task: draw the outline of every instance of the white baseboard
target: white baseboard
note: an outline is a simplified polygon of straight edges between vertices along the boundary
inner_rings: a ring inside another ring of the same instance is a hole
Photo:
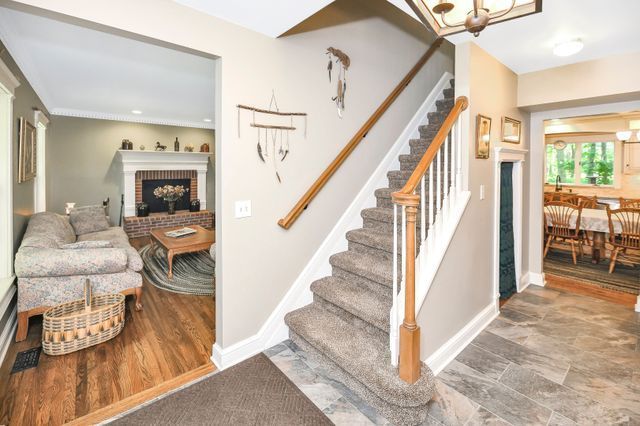
[[[288,339],[289,332],[284,320],[285,314],[312,302],[311,282],[331,274],[330,255],[347,250],[346,231],[362,227],[361,211],[366,208],[376,206],[375,190],[387,186],[387,171],[399,168],[399,155],[410,151],[410,139],[419,137],[419,126],[427,122],[427,114],[436,110],[436,100],[442,97],[443,90],[448,87],[452,74],[445,72],[403,131],[361,190],[330,232],[257,334],[227,348],[221,348],[218,344],[214,345],[211,359],[218,368],[223,369],[235,364],[261,351]]]
[[[531,273],[527,272],[521,277],[519,284],[518,282],[518,291],[519,293],[524,291],[531,283],[530,278],[530,274]]]
[[[635,312],[640,312],[640,295],[638,295],[637,300],[637,302],[635,306]]]
[[[7,353],[8,349],[15,334],[17,326],[17,306],[14,306],[6,325],[2,331],[0,335],[0,366],[4,361],[4,359]]]
[[[431,369],[435,375],[439,374],[465,347],[469,345],[480,332],[499,315],[499,311],[497,307],[497,303],[491,302],[478,314],[450,339],[433,353],[427,357],[424,361]]]
[[[529,283],[535,285],[544,287],[546,285],[545,274],[543,273],[538,273],[528,272],[528,279]]]

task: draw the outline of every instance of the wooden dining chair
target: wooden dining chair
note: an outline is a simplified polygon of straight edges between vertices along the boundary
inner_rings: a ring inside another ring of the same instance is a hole
[[[627,249],[640,250],[640,208],[623,208],[612,210],[608,208],[607,212],[609,220],[610,244],[614,247],[610,259],[609,274],[614,271],[618,255],[621,253],[627,256]],[[614,221],[619,222],[621,229],[617,234],[615,231]]]
[[[543,255],[545,258],[553,241],[569,242],[571,246],[573,263],[577,265],[576,250],[576,244],[578,244],[579,254],[583,256],[583,251],[584,233],[580,231],[582,208],[580,205],[557,201],[545,203],[545,227],[547,230],[547,240]]]
[[[546,203],[554,201],[554,195],[556,194],[549,192],[545,192],[544,195],[544,202]]]
[[[598,200],[597,196],[591,196],[593,197],[585,196],[578,196],[577,195],[579,204],[584,208],[591,209],[598,209],[600,205],[601,206],[598,202]]]
[[[639,209],[640,207],[640,199],[625,198],[621,197],[620,197],[620,208],[634,208]]]
[[[567,193],[560,193],[555,196],[554,201],[568,203],[578,206],[580,203],[580,196],[575,194]]]

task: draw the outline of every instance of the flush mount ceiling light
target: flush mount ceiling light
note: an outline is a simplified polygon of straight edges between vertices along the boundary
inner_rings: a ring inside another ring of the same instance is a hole
[[[208,118],[204,118],[206,119],[203,119],[203,121],[208,123],[212,121],[212,120]]]
[[[138,110],[132,110],[131,113],[138,115],[142,114],[142,111]]]
[[[553,52],[556,56],[564,57],[573,55],[581,51],[584,46],[583,42],[579,39],[575,39],[556,44],[554,47]]]
[[[542,11],[542,0],[406,0],[410,6],[425,25],[430,28],[440,37],[460,32],[467,31],[477,36],[487,25],[520,17]]]

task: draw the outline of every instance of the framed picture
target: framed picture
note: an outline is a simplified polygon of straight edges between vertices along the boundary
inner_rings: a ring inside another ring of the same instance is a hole
[[[37,143],[36,130],[34,126],[22,117],[19,117],[19,130],[18,175],[18,183],[26,182],[36,177],[36,145]]]
[[[521,140],[521,122],[517,120],[507,117],[502,117],[502,141],[508,143],[519,144]]]
[[[489,159],[490,147],[491,118],[478,114],[476,121],[476,158],[481,159]]]

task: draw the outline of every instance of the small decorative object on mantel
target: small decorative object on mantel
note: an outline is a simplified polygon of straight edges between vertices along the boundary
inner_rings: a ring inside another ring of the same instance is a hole
[[[210,151],[210,148],[208,143],[203,143],[200,147],[200,152],[201,152],[205,153]]]
[[[190,212],[199,212],[201,206],[200,201],[199,199],[195,199],[191,201],[190,206]]]
[[[140,145],[139,150],[144,151],[145,150],[145,146],[144,145]]]
[[[159,141],[157,141],[155,147],[155,151],[166,151],[166,145],[161,145]]]
[[[132,142],[128,139],[123,139],[121,145],[121,149],[124,150],[133,150],[133,142]]]
[[[36,177],[36,152],[37,143],[36,130],[34,126],[21,116],[19,119],[19,146],[18,183],[26,182]]]
[[[194,146],[191,144],[187,144],[186,146],[185,144],[184,151],[187,152],[193,152],[194,150]]]
[[[502,141],[508,143],[519,144],[521,140],[521,121],[507,117],[502,117]]]
[[[478,114],[476,121],[476,158],[481,159],[489,159],[490,144],[491,118]]]
[[[180,150],[180,143],[178,139],[178,137],[176,137],[174,144],[174,150],[175,152],[179,152]]]
[[[345,108],[345,95],[347,87],[346,78],[347,71],[350,65],[350,60],[349,56],[340,50],[329,46],[326,53],[329,57],[329,62],[327,67],[330,83],[332,80],[333,60],[339,67],[336,85],[336,96],[332,97],[332,101],[336,103],[338,115],[341,119]]]
[[[189,190],[180,185],[173,186],[171,185],[165,185],[165,186],[154,188],[154,196],[157,198],[162,198],[168,205],[168,214],[171,215],[175,214],[175,210],[176,202]]]
[[[275,173],[278,183],[282,181],[277,168],[278,159],[281,163],[286,159],[290,151],[289,137],[289,133],[296,130],[293,119],[298,116],[304,117],[304,136],[306,139],[307,117],[307,113],[299,112],[280,112],[277,103],[273,90],[268,110],[249,106],[237,104],[238,112],[238,136],[240,136],[240,109],[248,110],[252,112],[252,121],[249,126],[257,129],[257,155],[262,162],[266,163],[271,153]],[[256,122],[256,113],[289,118],[290,125],[270,124]],[[271,149],[268,148],[271,142]],[[276,152],[276,145],[279,146]]]

